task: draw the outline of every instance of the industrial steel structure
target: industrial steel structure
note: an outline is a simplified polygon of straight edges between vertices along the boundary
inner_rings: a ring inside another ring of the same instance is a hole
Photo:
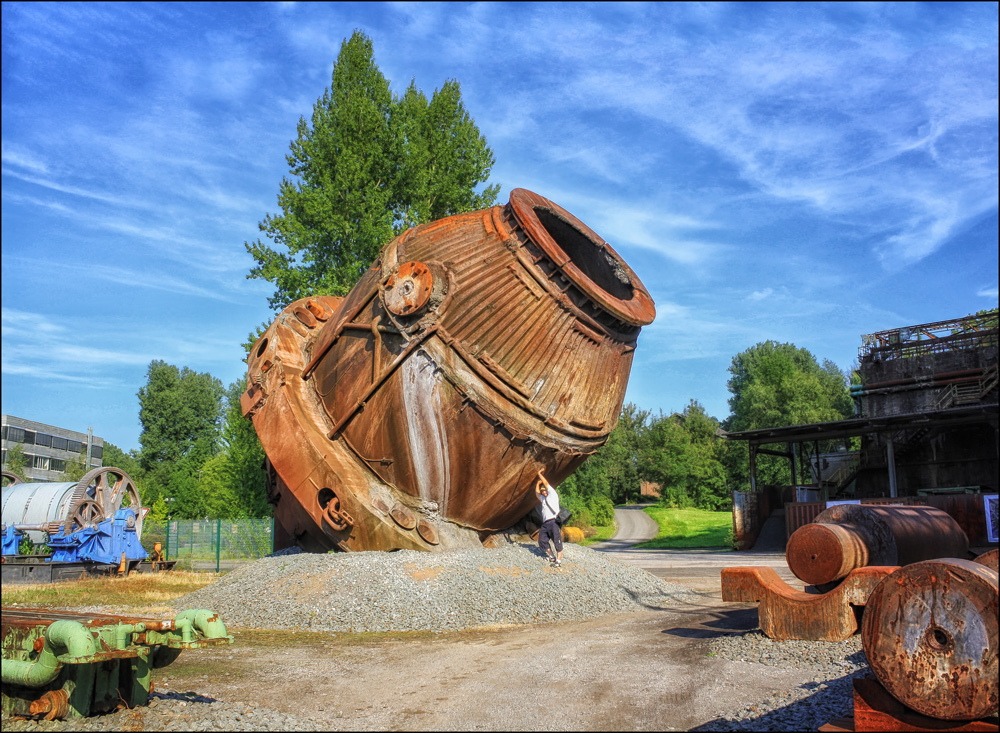
[[[269,497],[275,506],[276,548],[296,543],[309,550],[440,549],[489,544],[528,513],[535,502],[533,486],[539,468],[557,485],[605,442],[619,415],[639,331],[654,318],[654,304],[637,276],[606,241],[562,207],[529,191],[515,188],[507,205],[455,216],[410,229],[386,245],[377,260],[345,298],[313,297],[290,304],[254,345],[248,360],[250,386],[241,399],[244,414],[252,420],[268,457]]]
[[[993,313],[881,331],[862,336],[858,373],[862,383],[850,386],[857,414],[846,420],[724,433],[728,439],[748,442],[752,494],[734,496],[734,529],[743,547],[751,545],[763,521],[776,509],[784,509],[788,537],[833,501],[929,504],[951,513],[976,547],[991,544],[982,495],[996,495],[1000,454],[998,392],[998,315]],[[757,460],[763,454],[788,460],[793,483],[787,486],[761,486],[757,474]],[[860,439],[860,450],[850,451],[851,438]]]

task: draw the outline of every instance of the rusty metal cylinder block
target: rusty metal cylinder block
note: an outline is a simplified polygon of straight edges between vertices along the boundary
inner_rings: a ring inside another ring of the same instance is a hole
[[[410,229],[386,245],[377,260],[345,298],[318,296],[291,303],[259,339],[248,356],[249,388],[240,401],[245,415],[252,419],[269,461],[269,491],[278,527],[276,547],[296,543],[309,550],[437,549],[470,546],[519,521],[535,505],[533,486],[539,468],[555,486],[605,442],[619,415],[640,328],[654,320],[654,303],[636,275],[607,242],[562,207],[529,191],[515,188],[508,205],[454,216]]]
[[[924,715],[944,720],[973,720],[996,714],[998,707],[998,573],[990,568],[966,560],[940,559],[912,564],[898,569],[877,585],[868,599],[862,625],[862,644],[871,669],[884,688],[903,704]]]
[[[832,506],[819,514],[813,522],[801,527],[789,538],[786,548],[786,560],[791,571],[804,582],[814,585],[828,584],[845,578],[853,569],[868,566],[898,566],[938,558],[966,558],[968,551],[968,538],[952,516],[936,508],[921,506],[855,505]]]

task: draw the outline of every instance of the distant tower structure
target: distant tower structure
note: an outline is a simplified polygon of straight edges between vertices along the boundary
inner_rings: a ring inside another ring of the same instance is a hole
[[[67,464],[82,457],[89,462],[89,469],[103,467],[103,438],[93,435],[92,428],[85,432],[80,432],[4,414],[0,418],[2,433],[2,456],[3,466],[6,471],[8,451],[20,443],[26,459],[24,471],[26,480],[30,482],[43,482],[62,481]]]

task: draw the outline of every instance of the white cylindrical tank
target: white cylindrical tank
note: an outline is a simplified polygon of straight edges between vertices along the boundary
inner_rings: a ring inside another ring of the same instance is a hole
[[[73,482],[55,482],[51,483],[19,483],[2,488],[2,520],[4,527],[12,525],[47,526],[54,524],[61,524],[66,521],[77,484]],[[43,530],[32,530],[27,532],[28,537],[37,544],[44,541]]]
[[[25,528],[28,537],[37,544],[45,541],[44,533],[51,535],[59,532],[63,524],[69,524],[68,531],[95,525],[114,516],[115,512],[124,507],[132,509],[136,516],[136,531],[140,539],[144,514],[137,488],[128,474],[114,467],[103,467],[92,470],[78,482],[14,483],[2,488],[2,521],[5,528],[11,525]]]

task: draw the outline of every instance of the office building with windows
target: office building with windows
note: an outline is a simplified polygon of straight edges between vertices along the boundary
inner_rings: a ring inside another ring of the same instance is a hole
[[[3,467],[6,471],[8,451],[20,443],[26,459],[24,471],[26,479],[31,482],[48,482],[65,480],[63,472],[68,464],[82,457],[87,460],[91,469],[103,466],[103,438],[92,435],[92,431],[83,433],[4,414],[0,418],[2,429],[2,455]]]

